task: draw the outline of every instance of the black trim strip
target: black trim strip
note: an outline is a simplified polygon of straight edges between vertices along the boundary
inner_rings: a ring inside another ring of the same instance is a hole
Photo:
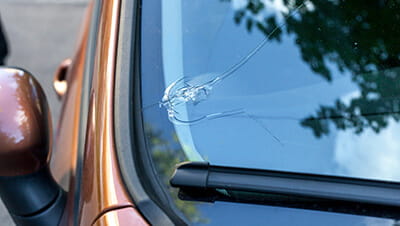
[[[137,0],[132,1],[128,0],[121,0],[121,10],[117,52],[114,95],[114,118],[115,142],[119,166],[123,181],[136,206],[142,215],[153,225],[186,225],[174,210],[170,209],[164,198],[159,198],[163,193],[155,182],[158,179],[151,173],[152,166],[144,142],[145,137],[142,123],[141,102],[140,58],[141,48],[141,35],[140,31],[141,25],[141,2]]]

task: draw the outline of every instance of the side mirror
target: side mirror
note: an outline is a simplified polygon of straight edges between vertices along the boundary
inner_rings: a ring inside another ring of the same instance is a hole
[[[51,176],[48,163],[50,155],[52,130],[51,129],[51,120],[46,98],[41,87],[34,77],[24,70],[13,68],[0,67],[0,196],[13,219],[17,225],[57,225],[62,215],[65,204],[65,193]]]

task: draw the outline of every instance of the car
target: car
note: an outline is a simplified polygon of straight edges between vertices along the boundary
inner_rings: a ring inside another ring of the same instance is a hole
[[[396,1],[331,1],[315,0],[293,1],[278,0],[164,1],[109,0],[91,2],[88,7],[78,48],[73,58],[63,61],[54,75],[53,88],[64,105],[53,139],[52,124],[44,92],[31,73],[21,68],[2,66],[0,72],[0,195],[16,225],[332,225],[398,225],[400,217],[400,145],[399,141],[400,59],[400,3]]]

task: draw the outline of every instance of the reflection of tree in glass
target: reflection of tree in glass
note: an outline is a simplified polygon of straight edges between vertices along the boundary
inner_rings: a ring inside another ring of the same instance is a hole
[[[157,131],[147,124],[145,127],[146,136],[148,139],[149,150],[151,151],[153,158],[154,164],[159,175],[162,181],[166,186],[170,193],[178,209],[182,211],[185,216],[192,222],[203,222],[207,220],[202,218],[201,218],[195,205],[195,203],[191,202],[183,201],[178,198],[178,189],[169,186],[169,180],[175,168],[176,164],[183,162],[187,160],[184,155],[183,151],[178,148],[174,148],[173,146],[179,146],[175,133],[172,140],[168,140],[163,137],[161,132]]]
[[[294,37],[296,44],[300,50],[302,58],[314,72],[320,75],[328,81],[332,80],[330,65],[335,65],[342,72],[348,72],[360,89],[360,95],[354,98],[347,104],[338,99],[333,106],[321,106],[315,115],[310,116],[300,122],[303,126],[311,128],[317,137],[329,133],[328,121],[332,121],[337,128],[342,130],[353,128],[357,134],[368,128],[372,128],[376,133],[387,126],[390,116],[398,122],[399,118],[398,111],[400,91],[400,71],[395,67],[400,67],[400,43],[398,37],[400,37],[400,0],[378,0],[374,1],[354,0],[309,0],[305,1],[295,0],[284,0],[280,6],[276,4],[280,0],[248,0],[235,11],[235,22],[239,24],[244,21],[249,32],[255,27],[273,40],[280,41],[284,32]],[[287,17],[288,14],[301,4],[306,4],[295,16]],[[286,25],[276,30],[272,35],[270,34],[281,22]],[[276,14],[265,14],[266,11],[274,11]]]
[[[360,82],[355,81],[359,86],[361,91],[347,103],[342,100],[337,99],[334,106],[320,106],[315,115],[302,120],[301,124],[306,127],[312,128],[315,136],[320,137],[321,135],[329,133],[329,121],[333,122],[337,129],[344,130],[352,128],[356,134],[361,134],[365,128],[370,128],[377,133],[388,125],[389,118],[394,119],[397,123],[400,119],[400,82],[399,78],[400,72],[400,68],[397,69],[360,75],[356,77],[363,80]]]

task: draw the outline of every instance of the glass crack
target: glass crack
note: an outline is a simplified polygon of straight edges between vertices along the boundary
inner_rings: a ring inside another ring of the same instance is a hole
[[[237,115],[243,115],[247,116],[258,124],[264,129],[278,142],[282,145],[282,142],[267,129],[259,120],[252,116],[244,109],[238,109],[213,113],[205,115],[192,119],[184,119],[183,114],[178,108],[186,105],[196,105],[207,100],[216,86],[223,81],[232,75],[245,64],[258,52],[267,44],[271,36],[278,30],[285,26],[285,23],[282,24],[273,29],[262,41],[245,56],[240,59],[237,63],[233,65],[223,72],[219,74],[210,74],[195,76],[190,78],[186,77],[181,78],[170,84],[165,90],[161,101],[159,104],[160,107],[164,107],[167,111],[169,120],[173,123],[176,124],[190,125],[194,123],[198,123],[202,121]],[[287,17],[294,17],[301,7],[305,6],[304,1],[290,13]]]

